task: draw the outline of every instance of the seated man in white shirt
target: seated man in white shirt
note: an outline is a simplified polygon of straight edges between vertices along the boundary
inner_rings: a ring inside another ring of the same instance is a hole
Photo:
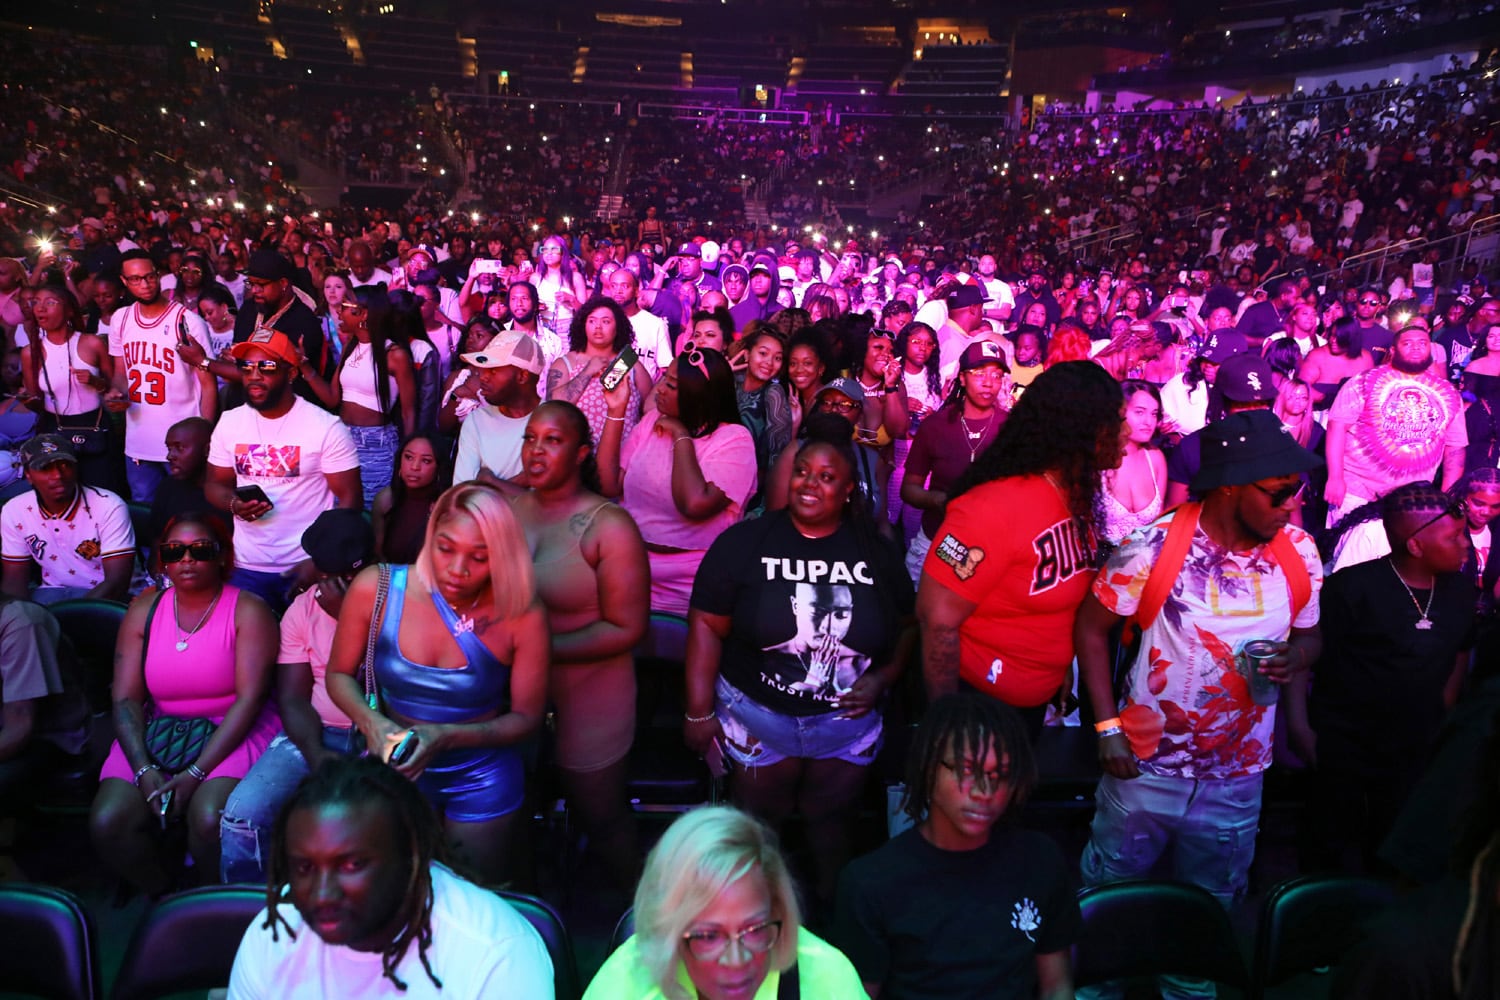
[[[542,351],[534,339],[522,333],[507,331],[496,336],[483,351],[461,355],[462,359],[476,372],[482,404],[465,416],[461,427],[454,467],[454,483],[480,479],[509,493],[524,488],[510,481],[522,475],[521,438],[530,415],[540,403],[538,387],[544,361]]]
[[[78,484],[77,458],[69,439],[57,434],[41,434],[29,440],[19,451],[20,463],[33,490],[12,498],[0,510],[0,556],[3,560],[0,589],[11,597],[28,598],[44,604],[84,597],[125,601],[134,566],[135,540],[128,507],[120,497],[106,490]],[[40,586],[31,591],[32,563],[40,568]]]
[[[233,965],[228,995],[231,1000],[343,997],[459,1000],[505,996],[549,1000],[555,996],[552,964],[540,935],[506,900],[461,878],[433,859],[444,838],[436,816],[414,782],[374,758],[336,758],[325,761],[299,786],[277,820],[268,874],[267,906],[246,931]]]

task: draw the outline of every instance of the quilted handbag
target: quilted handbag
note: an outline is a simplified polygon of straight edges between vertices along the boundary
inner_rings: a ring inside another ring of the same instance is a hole
[[[218,726],[208,718],[157,716],[148,724],[145,734],[146,749],[152,760],[165,771],[175,774],[184,770],[197,759]]]

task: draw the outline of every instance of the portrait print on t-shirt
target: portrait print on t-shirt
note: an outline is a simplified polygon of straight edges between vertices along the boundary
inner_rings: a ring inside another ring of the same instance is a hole
[[[252,478],[295,478],[301,475],[301,448],[297,445],[277,445],[254,443],[236,443],[234,455],[236,476]]]
[[[787,692],[831,701],[848,690],[869,666],[869,658],[843,644],[843,640],[850,630],[855,612],[853,592],[848,584],[795,583],[791,601],[797,632],[790,640],[764,649],[767,672],[762,675],[764,682]]]

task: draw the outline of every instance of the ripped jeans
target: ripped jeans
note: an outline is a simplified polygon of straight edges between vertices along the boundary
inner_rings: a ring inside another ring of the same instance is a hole
[[[1144,771],[1136,779],[1122,780],[1105,774],[1098,785],[1090,840],[1082,853],[1081,872],[1085,887],[1148,877],[1163,854],[1172,850],[1171,878],[1204,888],[1228,908],[1245,892],[1261,813],[1262,773],[1224,779],[1200,779],[1158,776]],[[1216,997],[1215,985],[1208,981],[1176,976],[1161,976],[1159,984],[1164,1000]],[[1109,998],[1123,996],[1123,990],[1112,983],[1077,990],[1078,998]]]
[[[286,733],[275,738],[246,775],[232,790],[220,820],[221,853],[220,876],[224,883],[266,883],[266,865],[274,823],[280,810],[309,770],[303,754]],[[363,736],[356,727],[346,729],[324,725],[322,742],[325,749],[345,755],[356,755],[364,749]]]

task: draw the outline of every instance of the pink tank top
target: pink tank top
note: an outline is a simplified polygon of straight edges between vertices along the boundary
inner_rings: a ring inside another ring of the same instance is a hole
[[[235,610],[240,589],[225,584],[221,597],[202,627],[191,635],[175,624],[173,591],[167,591],[158,604],[149,629],[145,678],[147,691],[159,714],[221,719],[235,700]],[[186,641],[186,648],[178,650],[177,643]]]

